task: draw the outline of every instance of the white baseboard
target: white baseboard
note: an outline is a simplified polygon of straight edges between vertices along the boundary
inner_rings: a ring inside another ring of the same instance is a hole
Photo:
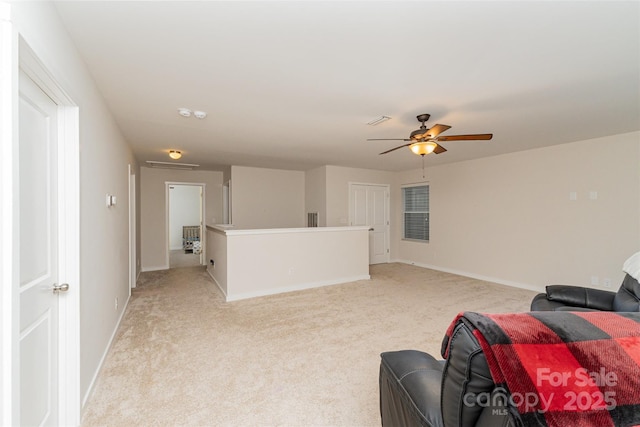
[[[395,262],[418,266],[418,267],[430,269],[458,275],[484,281],[491,282],[507,286],[539,292],[544,292],[544,286],[543,288],[530,284],[511,281],[498,278],[481,275],[464,271],[437,266],[429,264],[419,263],[411,261],[399,259],[397,259],[390,262]]]
[[[363,280],[369,280],[371,278],[369,274],[365,275],[341,278],[323,281],[305,283],[289,286],[268,289],[231,295],[226,295],[226,301],[228,302],[257,297],[277,294],[314,288],[352,282]]]
[[[149,272],[154,271],[167,270],[170,268],[169,265],[165,265],[161,266],[142,267],[140,272]]]
[[[212,279],[220,291],[221,291],[225,298],[225,301],[227,301],[227,295],[225,291],[220,285],[218,281],[216,279],[211,273],[210,269],[208,267],[206,270],[208,274]]]
[[[104,362],[113,344],[113,342],[118,331],[122,320],[123,319],[128,307],[128,304],[131,298],[132,297],[128,296],[118,320],[104,352],[99,362],[98,366],[83,398],[81,408],[84,409],[87,402],[91,396],[94,390],[96,380],[101,372]]]

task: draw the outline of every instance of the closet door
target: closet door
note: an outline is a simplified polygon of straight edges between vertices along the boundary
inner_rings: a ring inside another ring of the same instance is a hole
[[[350,184],[349,196],[350,210],[350,225],[357,226],[369,226],[369,264],[385,263],[389,261],[389,187],[384,185],[364,184]]]

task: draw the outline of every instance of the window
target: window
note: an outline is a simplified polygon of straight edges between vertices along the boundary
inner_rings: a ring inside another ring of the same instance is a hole
[[[403,212],[404,222],[403,239],[417,240],[422,241],[429,241],[429,185],[421,185],[402,188],[403,196]]]

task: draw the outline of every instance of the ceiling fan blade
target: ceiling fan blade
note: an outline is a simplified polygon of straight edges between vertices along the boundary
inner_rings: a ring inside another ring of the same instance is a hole
[[[444,147],[438,144],[433,151],[433,153],[438,154],[442,153],[447,151]]]
[[[468,135],[453,135],[438,137],[437,140],[440,141],[446,141],[469,140],[489,140],[493,138],[493,134],[472,134]]]
[[[410,141],[410,139],[402,138],[388,139],[390,138],[377,138],[373,139],[367,139],[367,141],[383,140],[388,141],[392,140],[405,141]]]
[[[436,124],[425,132],[423,137],[426,138],[434,138],[438,136],[441,133],[451,128],[451,126],[439,124]]]
[[[411,145],[414,143],[410,143],[408,144],[404,144],[391,149],[383,152],[381,153],[378,154],[380,155],[387,154],[387,153],[406,147]]]

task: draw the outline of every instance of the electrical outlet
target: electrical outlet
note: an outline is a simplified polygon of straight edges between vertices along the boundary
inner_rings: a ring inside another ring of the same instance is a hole
[[[599,284],[599,280],[598,276],[591,276],[591,285],[594,286],[598,286]]]
[[[604,278],[603,281],[603,286],[607,288],[610,288],[611,286],[611,279],[609,278]]]
[[[115,309],[117,312],[118,308],[118,298],[116,295],[115,300]]]

